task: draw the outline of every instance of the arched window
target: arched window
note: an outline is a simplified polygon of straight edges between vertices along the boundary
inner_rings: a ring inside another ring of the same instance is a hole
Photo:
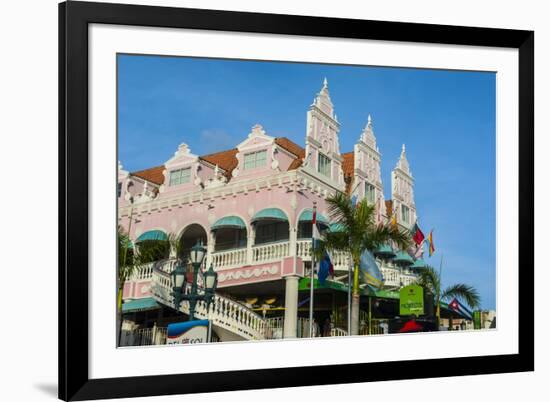
[[[143,262],[150,262],[157,261],[168,258],[170,253],[170,245],[167,234],[160,230],[153,230],[142,233],[135,241],[137,251],[141,256],[140,260]]]
[[[284,241],[289,239],[289,223],[286,214],[281,210],[277,208],[267,208],[256,213],[252,219],[252,222],[255,226],[255,245],[275,242]]]
[[[298,230],[297,235],[298,239],[311,238],[312,236],[312,231],[313,209],[305,209],[300,215],[298,222]],[[320,231],[323,231],[327,229],[329,225],[328,219],[321,214],[317,213],[316,218],[318,226]]]
[[[236,216],[228,216],[220,219],[212,225],[211,230],[215,232],[215,240],[214,251],[220,251],[232,249],[243,248],[247,246],[247,231],[245,222],[240,218]]]

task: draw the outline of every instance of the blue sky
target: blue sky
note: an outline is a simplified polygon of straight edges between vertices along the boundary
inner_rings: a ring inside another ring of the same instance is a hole
[[[172,156],[181,142],[188,143],[193,153],[204,154],[232,148],[245,139],[254,123],[262,124],[268,135],[288,137],[300,145],[304,144],[307,109],[327,76],[332,101],[341,124],[340,147],[342,152],[352,151],[370,112],[382,159],[382,176],[386,198],[390,198],[390,178],[404,142],[415,181],[415,197],[420,226],[426,235],[433,227],[436,253],[428,262],[438,268],[443,255],[443,284],[465,282],[475,286],[481,292],[483,308],[495,309],[495,114],[495,73],[470,72],[251,61],[120,55],[118,63],[119,157],[125,169],[133,171],[162,164]]]

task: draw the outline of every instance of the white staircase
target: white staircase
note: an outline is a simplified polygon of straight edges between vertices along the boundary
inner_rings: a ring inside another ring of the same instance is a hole
[[[207,311],[206,303],[198,300],[195,311],[195,317],[199,319],[207,319],[211,320],[213,326],[233,334],[235,340],[259,340],[266,339],[267,322],[262,317],[251,310],[241,303],[234,301],[220,295],[216,294]],[[155,264],[152,274],[152,289],[153,297],[161,304],[174,308],[174,303],[172,292],[170,272],[174,270],[175,259],[171,259]],[[189,314],[189,301],[183,301],[180,306],[179,310],[185,314]],[[190,293],[191,285],[187,285],[186,293]]]

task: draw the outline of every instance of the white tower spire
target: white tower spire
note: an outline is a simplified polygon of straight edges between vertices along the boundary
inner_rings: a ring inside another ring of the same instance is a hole
[[[306,140],[305,140],[307,160],[305,166],[324,179],[329,179],[332,183],[336,183],[340,187],[344,188],[345,184],[341,168],[343,159],[340,154],[338,134],[340,129],[340,125],[334,112],[334,107],[329,94],[327,77],[323,78],[323,85],[321,89],[317,94],[307,113]]]
[[[403,144],[400,156],[395,168],[392,172],[392,199],[394,207],[397,210],[398,222],[406,227],[410,227],[417,220],[413,189],[414,185],[414,181],[406,155],[406,149],[405,144]]]

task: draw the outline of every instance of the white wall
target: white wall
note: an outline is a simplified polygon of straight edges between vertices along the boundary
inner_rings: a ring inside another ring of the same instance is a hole
[[[27,0],[22,2],[2,2],[0,33],[2,52],[0,67],[0,169],[3,174],[1,179],[8,192],[2,192],[0,213],[2,254],[2,301],[13,306],[13,312],[30,324],[34,330],[23,330],[20,322],[4,309],[2,330],[0,334],[2,378],[2,399],[34,401],[54,399],[57,374],[57,299],[57,2],[52,0]],[[387,20],[526,29],[536,30],[536,122],[538,205],[548,196],[545,177],[549,171],[543,164],[549,148],[550,124],[546,116],[549,106],[550,30],[543,2],[528,0],[517,2],[466,0],[451,3],[434,0],[414,1],[404,0],[365,2],[346,0],[324,2],[307,0],[233,1],[215,0],[174,1],[141,1],[141,3],[180,6]],[[350,398],[395,400],[404,394],[409,401],[438,399],[447,401],[512,399],[541,400],[534,395],[545,391],[544,380],[550,375],[548,343],[543,341],[537,345],[536,373],[451,378],[259,391],[253,391],[156,398],[168,401],[230,401],[330,400]],[[536,298],[538,305],[545,305],[545,283],[550,283],[550,275],[543,257],[545,242],[543,228],[549,225],[549,214],[539,213],[537,217],[538,239]],[[550,326],[540,307],[540,320],[537,324],[538,340],[547,338]],[[40,299],[35,297],[40,291],[47,295]],[[28,273],[34,275],[34,281],[29,283]],[[32,187],[26,183],[34,179]],[[32,243],[32,254],[27,248]],[[7,241],[15,244],[6,247]]]

